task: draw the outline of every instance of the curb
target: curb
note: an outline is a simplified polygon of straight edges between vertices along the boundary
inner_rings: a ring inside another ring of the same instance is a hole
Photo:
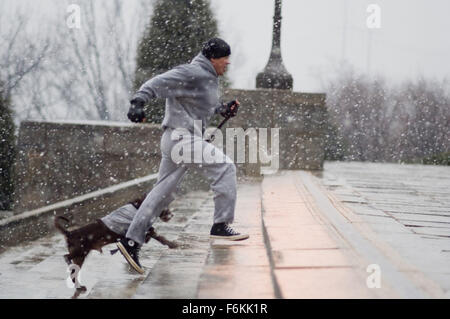
[[[261,194],[261,213],[262,229],[263,237],[267,254],[269,260],[271,277],[274,291],[275,298],[278,299],[283,299],[282,293],[274,271],[275,267],[275,264],[269,237],[265,223],[264,219],[265,211],[263,204],[262,196],[262,192]]]

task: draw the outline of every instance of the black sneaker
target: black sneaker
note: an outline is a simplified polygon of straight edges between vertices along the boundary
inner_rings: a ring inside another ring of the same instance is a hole
[[[141,274],[144,274],[144,270],[139,262],[139,253],[140,247],[137,243],[130,239],[126,238],[122,238],[117,244],[117,246],[119,250],[125,258],[131,267]]]
[[[243,240],[249,238],[249,234],[241,234],[233,230],[230,226],[225,223],[217,223],[212,226],[210,234],[210,238],[215,239],[223,239],[236,241],[239,240]]]

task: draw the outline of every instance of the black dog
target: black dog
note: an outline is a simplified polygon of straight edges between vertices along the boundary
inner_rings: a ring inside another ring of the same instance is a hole
[[[65,237],[69,253],[63,256],[68,265],[76,264],[80,270],[85,260],[85,259],[91,250],[96,250],[102,253],[102,247],[109,244],[115,243],[124,237],[112,231],[99,219],[92,223],[74,230],[68,230],[67,225],[71,222],[66,217],[60,216],[55,216],[55,226]],[[145,242],[148,243],[151,238],[153,238],[161,243],[161,244],[166,245],[170,248],[176,248],[178,245],[157,234],[152,226],[147,232]],[[164,209],[159,216],[163,222],[168,222],[173,216],[169,209]],[[129,203],[133,205],[137,210],[139,208],[145,198],[144,196]],[[80,287],[79,290],[86,291],[86,287]],[[115,251],[111,251],[112,255]],[[73,281],[75,284],[75,277]]]

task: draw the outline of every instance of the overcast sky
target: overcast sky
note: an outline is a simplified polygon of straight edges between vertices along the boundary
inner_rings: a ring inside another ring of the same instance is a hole
[[[383,75],[396,82],[406,79],[413,79],[421,75],[438,78],[449,77],[450,70],[450,0],[383,0],[283,0],[282,43],[282,53],[285,64],[294,79],[294,90],[299,91],[314,91],[321,90],[321,84],[338,64],[344,59],[351,63],[360,71]],[[219,17],[221,30],[225,38],[229,39],[238,55],[238,67],[230,70],[236,87],[254,88],[256,73],[262,70],[267,62],[271,45],[272,21],[274,6],[274,0],[212,0],[213,7]],[[381,10],[380,15],[381,27],[377,29],[368,29],[366,21],[371,14],[366,11],[369,4],[378,4]]]
[[[383,75],[396,82],[408,79],[414,79],[421,75],[438,78],[448,77],[450,73],[450,64],[448,60],[450,53],[450,0],[283,0],[282,43],[283,59],[288,70],[294,77],[294,91],[314,92],[322,90],[322,85],[344,58],[360,71]],[[230,74],[234,87],[250,89],[255,88],[255,75],[263,69],[268,60],[271,46],[274,0],[211,0],[212,7],[218,19],[222,36],[232,45],[233,59]],[[66,12],[55,11],[55,4],[59,0],[0,0],[4,4],[9,2],[12,7],[21,2],[27,10],[33,11],[33,16],[63,14]],[[378,4],[381,10],[381,29],[369,29],[365,23],[370,14],[366,11],[369,4]],[[127,5],[138,2],[126,0]],[[39,24],[43,25],[46,21],[41,18]]]

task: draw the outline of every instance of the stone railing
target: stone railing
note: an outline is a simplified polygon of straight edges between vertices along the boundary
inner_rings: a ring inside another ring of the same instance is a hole
[[[157,172],[160,161],[160,139],[162,132],[159,125],[88,121],[78,122],[58,122],[24,121],[20,127],[16,168],[16,187],[14,213],[19,213],[39,208]],[[237,127],[246,130],[250,128],[279,128],[279,169],[306,169],[319,170],[323,168],[325,135],[325,126],[327,115],[324,94],[306,94],[277,90],[226,90],[223,97],[224,102],[238,97],[242,105],[238,116],[230,120],[222,131],[225,132],[227,128]],[[207,188],[209,183],[196,171],[191,171],[183,180],[180,189]],[[237,164],[239,176],[246,175],[259,175],[261,164]]]

